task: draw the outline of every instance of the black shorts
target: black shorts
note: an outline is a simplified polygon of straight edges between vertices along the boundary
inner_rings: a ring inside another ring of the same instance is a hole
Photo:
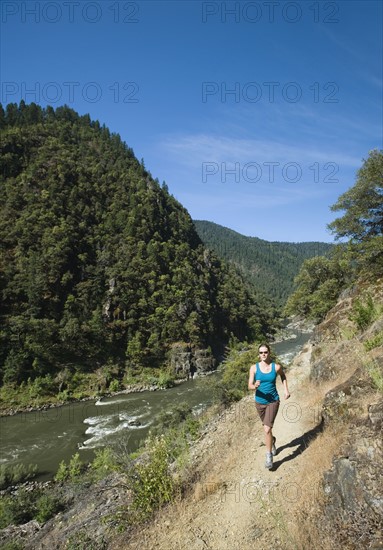
[[[256,408],[263,425],[265,425],[272,428],[279,408],[280,400],[266,404],[262,404],[255,401]]]

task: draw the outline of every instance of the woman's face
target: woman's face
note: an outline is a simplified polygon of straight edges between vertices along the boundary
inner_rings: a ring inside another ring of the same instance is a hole
[[[266,346],[261,346],[259,350],[259,355],[261,360],[267,360],[269,356],[269,352]]]

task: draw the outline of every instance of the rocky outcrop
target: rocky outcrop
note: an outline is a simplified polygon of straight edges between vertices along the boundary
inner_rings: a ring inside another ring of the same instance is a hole
[[[365,396],[371,394],[375,391],[373,382],[363,367],[358,367],[351,377],[344,382],[334,388],[327,393],[323,403],[322,414],[325,421],[328,425],[332,421],[339,422],[343,422],[348,419],[352,419],[362,418],[366,410]]]
[[[173,371],[176,375],[181,375],[187,378],[192,377],[196,374],[205,374],[215,368],[215,360],[210,351],[206,349],[194,348],[189,343],[180,342],[173,345],[170,352],[170,364]]]
[[[378,317],[363,332],[353,321],[353,303],[362,297],[355,288],[343,294],[337,305],[329,312],[324,321],[316,329],[312,341],[313,351],[311,355],[311,380],[319,384],[324,380],[339,379],[344,380],[326,393],[321,412],[326,426],[334,425],[340,427],[343,442],[339,449],[339,453],[334,457],[331,470],[325,473],[323,480],[323,513],[319,521],[322,530],[333,533],[334,547],[350,549],[361,548],[377,549],[383,547],[383,496],[382,492],[383,450],[382,428],[383,418],[383,397],[382,393],[383,367],[383,347],[379,342],[383,324],[382,289],[381,284],[370,288],[368,292],[373,295]]]
[[[216,365],[216,363],[211,353],[206,349],[196,349],[193,354],[193,362],[197,373],[202,374],[206,373],[214,369]]]
[[[369,421],[370,419],[371,424],[375,430],[382,430],[383,428],[383,401],[378,402],[380,403],[370,405],[368,409]]]
[[[341,449],[340,456],[334,459],[332,469],[325,474],[323,483],[326,502],[324,509],[324,516],[326,524],[330,524],[334,530],[335,538],[341,547],[349,548],[351,540],[354,548],[383,548],[383,496],[382,491],[383,449],[382,436],[383,400],[370,405],[367,419],[363,422],[349,422],[347,443]]]
[[[33,520],[23,525],[10,526],[0,531],[0,548],[11,547],[11,542],[15,544],[14,548],[22,548],[26,550],[40,550],[47,549],[64,550],[68,548],[107,548],[113,527],[118,521],[123,509],[129,502],[129,495],[124,477],[116,473],[108,476],[96,483],[76,483],[63,486],[60,498],[66,504],[65,509],[43,524]]]

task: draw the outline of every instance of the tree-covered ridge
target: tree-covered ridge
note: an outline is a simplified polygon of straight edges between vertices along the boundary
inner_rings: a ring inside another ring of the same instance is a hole
[[[331,249],[333,245],[327,243],[315,242],[292,243],[286,242],[270,242],[254,237],[247,237],[225,227],[206,221],[193,220],[201,240],[220,257],[236,265],[240,270],[246,280],[250,283],[257,293],[266,296],[271,303],[279,310],[284,306],[293,289],[293,282],[302,264],[306,259],[327,254]]]
[[[166,364],[167,354],[173,342],[183,341],[195,346],[218,348],[224,345],[232,335],[240,339],[268,330],[266,319],[255,307],[254,301],[239,275],[204,247],[186,210],[150,174],[121,139],[87,115],[81,116],[66,106],[55,109],[21,103],[0,107],[0,125],[2,132],[0,233],[1,237],[0,276],[1,304],[1,378],[4,383],[13,383],[48,375],[64,378],[67,370],[94,371],[107,365],[119,365],[120,375],[142,367],[156,367]]]

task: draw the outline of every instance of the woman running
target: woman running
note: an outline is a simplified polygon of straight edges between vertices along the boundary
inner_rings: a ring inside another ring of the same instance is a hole
[[[276,387],[276,379],[278,374],[281,378],[284,389],[284,396],[287,400],[290,396],[286,376],[280,365],[270,361],[270,348],[268,344],[261,344],[258,349],[260,357],[260,361],[250,367],[248,386],[249,390],[256,390],[255,395],[255,404],[263,425],[265,434],[266,456],[265,467],[269,469],[273,468],[273,458],[276,454],[276,439],[272,433],[273,426],[279,407],[279,396]]]

